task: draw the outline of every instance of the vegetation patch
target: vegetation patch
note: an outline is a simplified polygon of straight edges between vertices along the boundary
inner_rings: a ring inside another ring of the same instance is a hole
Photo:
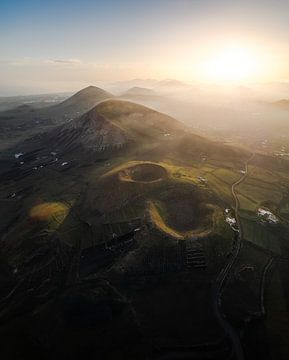
[[[164,232],[178,239],[182,239],[184,237],[180,233],[176,231],[165,223],[164,219],[161,214],[160,209],[161,208],[160,204],[149,202],[149,211],[151,219],[153,222],[157,227],[158,228]]]
[[[267,225],[264,225],[257,222],[242,218],[242,222],[244,234],[244,238],[248,241],[251,242],[260,247],[278,254],[281,254],[280,243],[277,236],[273,234],[270,230]]]
[[[45,221],[46,222],[55,222],[62,223],[66,217],[68,213],[69,210],[67,206],[62,203],[58,202],[47,202],[36,205],[32,208],[29,213],[29,216],[32,221],[39,222]]]

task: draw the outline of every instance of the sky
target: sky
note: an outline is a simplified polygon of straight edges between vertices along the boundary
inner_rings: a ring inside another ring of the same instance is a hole
[[[230,80],[245,82],[272,82],[289,80],[289,28],[288,24],[289,0],[135,0],[51,0],[47,1],[35,0],[0,0],[0,95],[61,91],[74,91],[85,85],[119,81],[140,78],[166,79],[171,78],[189,82],[220,82]]]

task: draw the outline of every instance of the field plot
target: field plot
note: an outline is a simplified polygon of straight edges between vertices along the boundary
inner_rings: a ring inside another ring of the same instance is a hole
[[[269,170],[257,166],[249,165],[248,175],[244,182],[238,186],[237,191],[238,197],[240,204],[240,214],[245,218],[257,220],[258,218],[257,212],[259,207],[264,207],[273,212],[277,217],[280,216],[280,221],[285,219],[281,219],[282,216],[286,219],[288,207],[288,180],[285,173]]]
[[[289,357],[289,346],[288,342],[289,334],[289,314],[288,310],[289,306],[288,296],[289,282],[289,263],[286,261],[277,261],[273,265],[267,280],[267,286],[265,294],[267,316],[266,317],[266,322],[267,342],[269,343],[270,355],[270,359],[287,360]]]
[[[226,184],[231,185],[235,182],[240,178],[240,173],[237,172],[230,169],[228,169],[220,167],[221,168],[218,168],[213,172],[214,176],[218,178],[220,180],[224,181]]]
[[[280,244],[278,237],[265,225],[259,223],[255,221],[243,218],[242,217],[242,222],[244,234],[244,239],[254,244],[272,252],[281,255],[281,251]]]
[[[289,221],[289,199],[288,195],[284,195],[284,196],[278,208],[278,211],[279,215],[285,219],[285,221]]]
[[[252,202],[253,202],[257,205],[268,204],[272,207],[276,208],[282,199],[282,193],[274,187],[270,186],[266,186],[266,184],[255,181],[253,182],[250,178],[238,187],[238,192],[242,195],[246,197]],[[242,209],[245,210],[250,210],[248,209]]]
[[[278,185],[280,182],[280,178],[277,172],[265,169],[265,168],[258,167],[253,165],[249,165],[248,168],[250,176],[250,177],[260,181],[263,183],[265,183],[275,185],[279,186]]]
[[[208,186],[218,198],[229,206],[233,206],[233,198],[231,192],[231,185],[228,185],[225,181],[220,179],[213,174],[209,173],[211,174],[207,174]]]
[[[257,212],[258,204],[254,199],[250,198],[249,198],[242,193],[238,193],[238,198],[240,206],[240,214],[241,214],[245,217],[254,218],[252,219],[257,219],[256,210]]]

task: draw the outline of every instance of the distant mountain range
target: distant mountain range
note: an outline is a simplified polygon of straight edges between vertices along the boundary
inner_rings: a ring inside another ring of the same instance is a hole
[[[153,90],[157,92],[165,92],[175,90],[173,91],[178,91],[192,88],[192,86],[188,83],[172,79],[166,79],[161,81],[153,79],[135,79],[127,81],[121,81],[114,83],[108,85],[108,88],[112,91],[119,94],[123,93],[133,88],[142,88],[149,89]]]
[[[135,86],[136,87],[129,88],[123,95],[123,96],[130,95],[136,95],[147,96],[154,95],[157,93],[154,90],[147,88]]]

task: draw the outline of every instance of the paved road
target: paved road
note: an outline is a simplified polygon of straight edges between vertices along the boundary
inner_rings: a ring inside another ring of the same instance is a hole
[[[219,324],[223,329],[227,337],[231,340],[236,358],[236,359],[240,360],[244,360],[244,355],[238,332],[235,330],[227,320],[223,312],[222,313],[221,302],[222,292],[228,278],[233,267],[237,260],[242,245],[243,233],[242,226],[239,215],[239,200],[237,196],[235,191],[236,187],[242,183],[246,178],[248,174],[248,164],[254,155],[254,154],[245,162],[245,173],[232,185],[231,190],[235,203],[235,214],[236,222],[239,231],[236,237],[234,250],[225,268],[219,274],[213,287],[213,300],[214,310]]]

